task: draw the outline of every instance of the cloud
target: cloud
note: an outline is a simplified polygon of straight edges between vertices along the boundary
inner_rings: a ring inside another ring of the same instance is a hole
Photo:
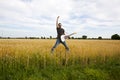
[[[94,0],[79,0],[79,2],[78,0],[76,4],[75,2],[75,7],[76,9],[74,11],[76,17],[87,16],[86,18],[87,22],[88,20],[91,21],[89,20],[94,21],[96,22],[93,23],[97,24],[96,21],[101,23],[104,23],[104,21],[106,22],[110,21],[108,22],[119,22],[120,20],[120,10],[119,12],[120,4],[119,6],[120,1],[118,0],[112,1],[114,0],[96,0],[98,1]],[[85,17],[81,18],[81,19],[85,19],[83,18]]]
[[[26,35],[35,36],[34,34],[41,36],[43,35],[48,36],[52,35],[55,36],[56,36],[55,22],[58,15],[60,16],[60,18],[59,22],[61,22],[66,30],[67,33],[71,33],[76,31],[79,32],[76,36],[79,36],[85,33],[86,35],[86,32],[89,36],[90,32],[94,31],[94,33],[97,33],[96,36],[99,34],[104,36],[104,32],[99,30],[101,30],[101,28],[106,28],[106,30],[110,30],[111,34],[106,34],[109,35],[104,37],[108,37],[112,34],[117,32],[120,34],[118,30],[120,25],[120,9],[119,11],[120,5],[119,6],[120,2],[119,0],[49,0],[51,1],[45,0],[10,0],[12,1],[7,0],[3,0],[1,1],[0,2],[0,32],[4,33],[7,35],[4,35],[5,36],[11,36],[9,33],[8,34],[6,34],[10,29],[12,36],[19,36],[21,31],[22,35],[21,36],[26,36]],[[113,33],[112,29],[116,30]],[[25,32],[30,32],[26,34]],[[96,29],[96,31],[94,30],[92,29]],[[19,29],[19,33],[17,33],[18,31]],[[87,29],[89,30],[84,30]]]

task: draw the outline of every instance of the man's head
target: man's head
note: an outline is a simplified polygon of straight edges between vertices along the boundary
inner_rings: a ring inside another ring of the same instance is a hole
[[[60,29],[62,26],[62,24],[60,23],[58,25]]]

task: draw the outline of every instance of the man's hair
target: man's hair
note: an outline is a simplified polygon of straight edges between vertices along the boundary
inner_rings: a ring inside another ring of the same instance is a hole
[[[62,25],[60,22],[58,25],[61,29]]]

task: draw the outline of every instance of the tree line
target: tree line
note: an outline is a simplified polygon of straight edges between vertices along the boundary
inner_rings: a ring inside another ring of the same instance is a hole
[[[11,37],[0,37],[0,39],[57,39],[54,37],[50,36],[48,37],[43,36],[39,37],[13,37],[15,38]],[[102,38],[102,36],[100,36],[97,38],[88,38],[87,35],[83,35],[82,37],[69,37],[69,39],[97,39],[101,40],[104,39],[108,39],[106,38]],[[113,34],[110,39],[115,40],[120,40],[120,35],[116,34]]]

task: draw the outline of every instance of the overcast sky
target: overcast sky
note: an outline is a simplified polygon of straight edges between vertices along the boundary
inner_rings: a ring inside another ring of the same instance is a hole
[[[52,36],[56,37],[57,33],[56,32],[56,26],[55,24],[57,15],[58,16],[60,16],[59,22],[61,22],[67,34],[69,34],[73,32],[77,32],[79,34],[73,35],[76,37],[80,37],[83,35],[87,35],[89,38],[101,36],[104,38],[109,38],[114,34],[120,34],[120,0],[0,0],[0,36],[13,37],[18,37],[33,36],[37,37],[46,36]]]

